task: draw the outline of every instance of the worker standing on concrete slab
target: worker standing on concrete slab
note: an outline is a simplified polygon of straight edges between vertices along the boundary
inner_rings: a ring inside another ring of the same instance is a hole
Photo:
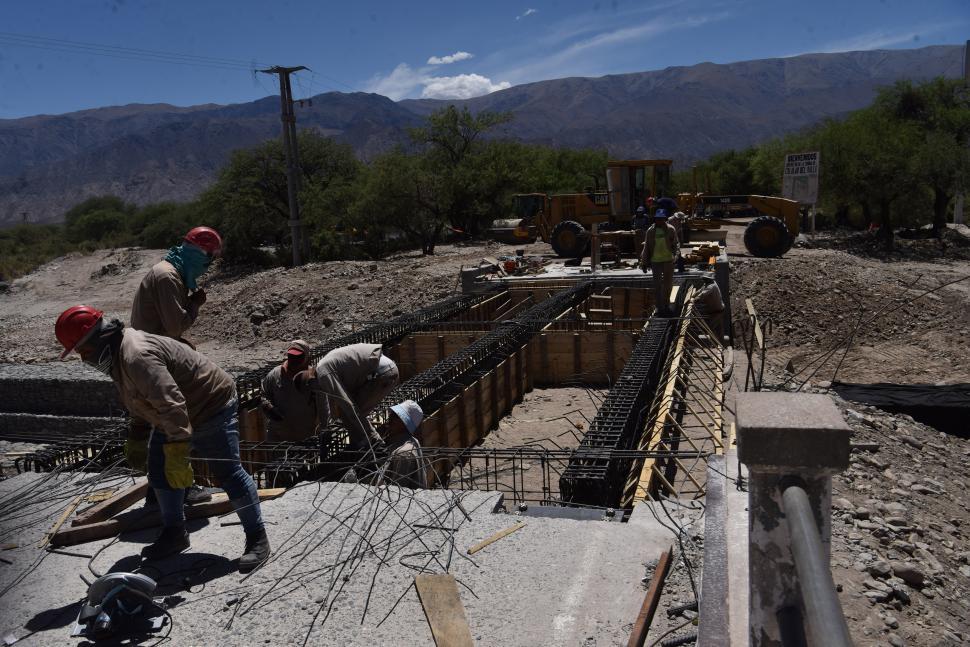
[[[660,207],[655,213],[655,223],[646,231],[645,242],[641,259],[641,268],[645,273],[649,264],[652,274],[656,308],[658,316],[667,317],[671,315],[669,302],[672,289],[674,260],[679,254],[679,240],[676,230],[667,223],[668,212]]]
[[[240,571],[250,571],[269,558],[270,547],[263,522],[255,483],[240,463],[236,389],[233,378],[207,358],[184,344],[166,337],[127,328],[118,319],[106,324],[102,312],[89,306],[75,306],[63,311],[55,325],[55,335],[65,349],[61,359],[76,350],[84,362],[111,377],[117,388],[122,402],[133,415],[147,421],[153,426],[148,449],[148,480],[157,497],[163,528],[155,542],[143,549],[142,555],[148,559],[158,559],[183,551],[190,546],[183,507],[185,491],[193,482],[190,450],[197,460],[204,460],[208,470],[226,492],[239,517],[246,535],[245,549],[239,563]]]
[[[267,374],[261,383],[261,408],[267,419],[267,441],[302,441],[314,434],[317,418],[316,400],[312,394],[297,389],[293,379],[308,367],[310,356],[310,347],[305,341],[298,339],[291,342],[287,349],[284,361]]]
[[[388,461],[383,469],[383,482],[413,489],[428,489],[428,465],[423,456],[420,441],[420,426],[424,417],[423,411],[418,403],[412,400],[407,400],[391,407],[392,414],[387,424],[385,441],[389,455]]]
[[[183,335],[196,319],[201,306],[206,300],[206,292],[197,286],[197,280],[209,267],[213,259],[222,254],[222,240],[218,233],[209,227],[200,226],[192,229],[186,234],[181,244],[170,249],[163,260],[153,266],[143,279],[134,297],[130,318],[131,328],[175,339],[194,347]],[[126,445],[126,456],[131,467],[144,472],[150,425],[132,415]],[[187,495],[188,503],[197,503],[211,499],[211,495],[198,486],[192,486]],[[146,500],[149,505],[155,503],[150,490]]]
[[[349,430],[352,450],[383,449],[384,442],[366,417],[399,382],[399,371],[394,361],[383,355],[382,345],[360,343],[337,348],[324,355],[315,367],[311,367],[297,377],[297,388],[314,393],[317,401],[318,431],[322,432],[328,423],[334,406],[339,410],[339,416]]]

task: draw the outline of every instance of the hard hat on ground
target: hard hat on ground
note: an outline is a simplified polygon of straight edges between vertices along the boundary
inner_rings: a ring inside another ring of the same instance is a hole
[[[410,433],[414,434],[423,420],[424,416],[424,412],[418,403],[412,400],[407,400],[392,406],[391,409],[401,420]]]
[[[94,332],[103,318],[103,312],[92,307],[84,305],[77,305],[66,309],[58,318],[55,325],[55,335],[65,349],[60,355],[60,359],[65,359],[70,353],[87,340],[90,334]]]
[[[658,209],[655,213],[655,218],[657,219],[661,219],[665,220],[668,216],[667,210],[663,209]]]
[[[220,235],[214,229],[204,226],[200,226],[192,229],[185,235],[184,241],[196,246],[204,251],[211,256],[215,257],[221,255],[222,249],[222,241]]]

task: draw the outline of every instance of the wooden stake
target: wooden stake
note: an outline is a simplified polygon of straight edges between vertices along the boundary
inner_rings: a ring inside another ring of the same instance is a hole
[[[498,540],[518,530],[526,525],[524,522],[519,522],[514,525],[498,532],[468,549],[467,552],[470,555],[479,551]]]
[[[661,554],[639,613],[630,635],[628,647],[643,647],[658,604],[666,576],[670,566],[672,551],[672,546]]]
[[[67,519],[73,513],[83,500],[84,495],[78,495],[73,500],[65,509],[41,542],[39,547],[43,548],[49,543],[56,534]]]

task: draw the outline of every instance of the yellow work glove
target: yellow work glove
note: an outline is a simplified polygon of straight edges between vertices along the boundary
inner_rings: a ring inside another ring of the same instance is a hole
[[[132,470],[144,473],[147,472],[147,457],[148,451],[147,444],[147,440],[129,438],[124,445],[124,454],[128,464]]]
[[[164,472],[167,483],[172,489],[184,489],[190,487],[194,481],[194,476],[190,460],[190,441],[170,441],[163,444],[164,460]]]

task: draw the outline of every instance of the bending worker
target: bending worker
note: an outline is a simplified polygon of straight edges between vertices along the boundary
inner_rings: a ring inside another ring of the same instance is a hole
[[[267,441],[301,441],[314,434],[317,418],[316,400],[312,394],[297,390],[294,377],[306,369],[310,358],[310,348],[306,342],[298,339],[289,344],[284,361],[266,375],[261,384],[261,407],[267,419]]]
[[[183,508],[185,489],[194,483],[189,454],[205,461],[209,471],[225,490],[242,524],[246,537],[245,549],[239,561],[240,572],[250,571],[270,557],[270,547],[263,522],[255,483],[240,463],[236,389],[232,378],[207,358],[184,344],[165,337],[127,328],[118,319],[106,324],[101,311],[82,305],[69,308],[60,315],[55,326],[56,337],[65,348],[61,359],[76,350],[84,362],[111,377],[117,388],[122,402],[131,413],[153,425],[148,451],[148,480],[158,499],[163,528],[156,541],[141,551],[144,557],[153,560],[183,551],[190,546]]]
[[[215,230],[204,226],[191,229],[184,238],[181,244],[170,249],[163,260],[153,266],[140,283],[134,298],[130,318],[131,328],[175,339],[194,347],[183,335],[197,318],[200,306],[206,302],[206,292],[197,286],[197,280],[209,267],[213,259],[219,256],[222,250],[222,239]],[[131,467],[144,472],[150,428],[146,422],[132,415],[126,447],[126,456]],[[212,497],[198,486],[194,486],[188,491],[187,500],[192,503],[208,500]],[[150,505],[155,502],[150,491],[145,501]]]
[[[428,489],[428,466],[424,459],[420,442],[420,426],[425,415],[419,404],[411,399],[390,407],[392,412],[386,428],[387,434],[385,439],[389,456],[383,471],[383,481],[412,489]]]
[[[673,279],[674,260],[679,253],[679,240],[676,230],[667,223],[667,211],[663,209],[656,209],[654,223],[646,232],[643,252],[641,258],[641,269],[646,272],[648,264],[652,271],[654,292],[657,315],[663,317],[667,317],[671,315],[669,302],[672,289]]]
[[[368,420],[368,415],[399,382],[398,366],[389,358],[383,355],[381,344],[350,344],[333,350],[321,358],[315,367],[311,367],[297,378],[297,387],[315,394],[320,432],[328,425],[333,405],[339,409],[339,417],[348,428],[352,449],[383,449],[384,442]]]

